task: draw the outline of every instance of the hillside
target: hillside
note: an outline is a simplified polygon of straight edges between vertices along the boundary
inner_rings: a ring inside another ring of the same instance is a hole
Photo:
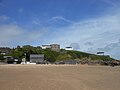
[[[82,61],[80,60],[85,61],[83,60],[94,61],[99,60],[108,61],[115,60],[109,56],[103,56],[91,54],[83,52],[78,51],[74,51],[73,49],[73,51],[69,51],[62,49],[58,52],[54,51],[53,51],[50,49],[41,49],[41,47],[35,47],[28,45],[26,45],[22,47],[19,46],[16,48],[11,49],[11,52],[8,54],[6,54],[15,58],[18,58],[20,60],[25,57],[25,53],[28,58],[30,54],[44,54],[46,62],[47,61],[52,62],[64,60],[73,60]],[[0,55],[0,58],[3,59],[3,55]]]

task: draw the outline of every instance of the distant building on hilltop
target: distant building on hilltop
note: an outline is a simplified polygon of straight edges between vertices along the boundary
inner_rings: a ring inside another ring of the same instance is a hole
[[[58,44],[52,44],[48,45],[42,45],[42,49],[45,49],[50,48],[51,50],[59,52],[60,50],[60,45]]]
[[[1,54],[5,55],[10,53],[11,49],[7,47],[0,47],[0,54]]]
[[[98,52],[97,51],[97,55],[104,55],[104,52],[102,51]]]
[[[42,45],[42,49],[52,48],[51,47],[50,45]]]
[[[50,45],[52,50],[55,51],[59,52],[60,50],[60,45],[58,44],[52,44]]]
[[[73,48],[71,47],[65,47],[65,50],[73,50]]]

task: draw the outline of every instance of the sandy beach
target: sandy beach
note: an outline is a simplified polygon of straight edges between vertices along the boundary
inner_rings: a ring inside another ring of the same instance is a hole
[[[96,66],[78,65],[0,65],[0,90],[120,90],[120,67],[100,66]]]

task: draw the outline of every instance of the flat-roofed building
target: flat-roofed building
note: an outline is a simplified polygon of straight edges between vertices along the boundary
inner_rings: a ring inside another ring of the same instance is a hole
[[[65,50],[73,50],[73,48],[71,47],[65,47]]]
[[[51,47],[50,45],[42,45],[42,49],[52,48]]]
[[[43,64],[44,62],[44,54],[31,54],[30,57],[30,63]]]
[[[59,52],[60,50],[60,45],[58,44],[52,44],[48,45],[42,45],[42,49],[45,49],[50,48],[51,50]]]
[[[55,51],[59,52],[60,50],[60,45],[58,44],[52,44],[50,45],[52,50]]]
[[[104,55],[104,52],[103,51],[99,51],[98,53],[97,51],[97,55]]]
[[[11,49],[7,47],[0,47],[0,54],[1,54],[5,55],[10,53]]]

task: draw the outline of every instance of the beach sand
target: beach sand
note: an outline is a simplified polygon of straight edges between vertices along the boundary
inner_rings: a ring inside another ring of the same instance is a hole
[[[78,65],[0,65],[0,90],[120,90],[120,67],[118,66],[114,67],[106,66],[96,66]]]

